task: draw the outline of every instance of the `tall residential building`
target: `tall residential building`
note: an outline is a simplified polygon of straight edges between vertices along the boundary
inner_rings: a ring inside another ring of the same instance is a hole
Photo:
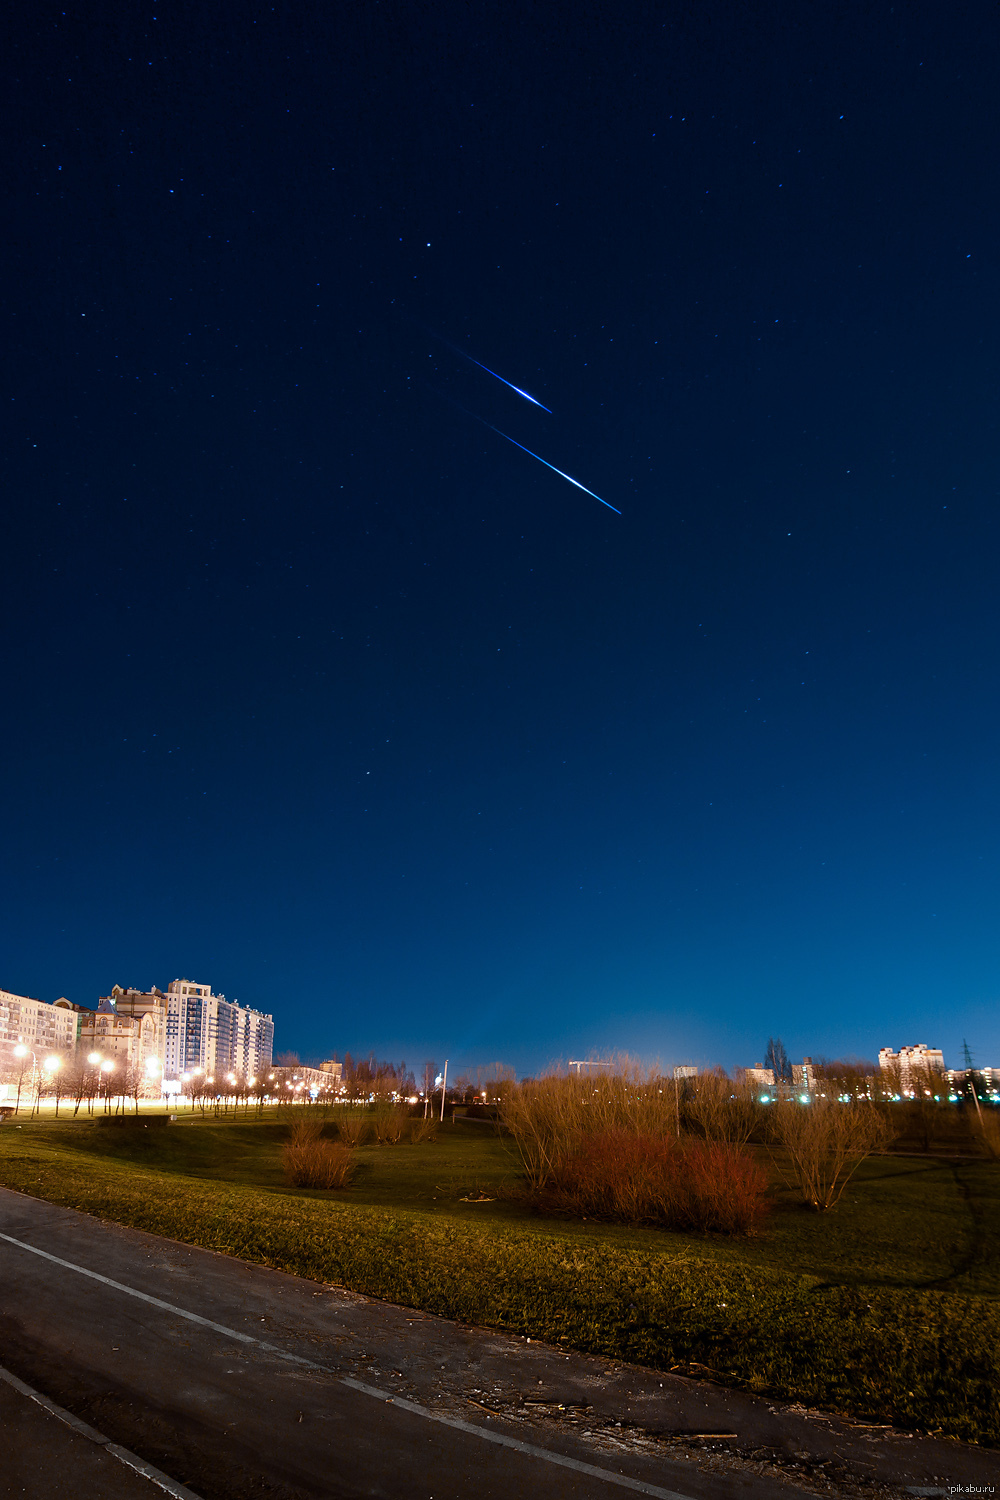
[[[794,1089],[804,1089],[809,1092],[815,1091],[816,1085],[815,1068],[811,1057],[806,1056],[801,1064],[792,1064],[792,1080]]]
[[[273,1017],[212,993],[210,986],[178,978],[169,984],[166,992],[165,1075],[168,1080],[177,1080],[199,1068],[210,1076],[232,1072],[247,1077],[258,1077],[271,1066],[273,1043]]]
[[[40,1059],[43,1052],[47,1054],[72,1052],[75,1047],[81,1018],[79,1008],[63,997],[51,1003],[0,990],[0,1064],[8,1063],[12,1055],[12,1048],[20,1043],[30,1048]]]
[[[904,1090],[910,1088],[912,1075],[925,1076],[931,1072],[944,1073],[943,1052],[939,1049],[930,1049],[924,1043],[901,1047],[897,1053],[889,1048],[881,1048],[879,1054],[879,1066],[881,1070],[891,1073],[898,1073],[900,1085]]]

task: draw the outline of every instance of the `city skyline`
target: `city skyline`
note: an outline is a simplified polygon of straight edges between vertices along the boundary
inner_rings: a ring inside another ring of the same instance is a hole
[[[162,990],[155,985],[146,991],[116,984],[91,1007],[61,996],[53,1002],[0,989],[0,1044],[26,1040],[10,1018],[20,1006],[19,1025],[29,1024],[33,1032],[40,1026],[36,1015],[28,1024],[24,1021],[23,1003],[52,1015],[41,1023],[49,1050],[59,1054],[71,1044],[55,1036],[68,1011],[81,1017],[76,1034],[75,1050],[87,1051],[86,1037],[94,1038],[97,1015],[142,1019],[162,1009],[151,1044],[160,1060],[162,1077],[172,1082],[198,1073],[225,1073],[234,1067],[242,1077],[261,1073],[273,1065],[273,1016],[214,992],[211,985],[178,978]],[[902,1044],[897,1052],[885,1044],[877,1049],[877,1061],[849,1050],[838,1059],[804,1053],[801,1064],[789,1060],[780,1038],[769,1038],[762,1062],[748,1061],[730,1066],[733,1075],[752,1074],[774,1081],[771,1053],[779,1052],[794,1081],[810,1080],[813,1068],[844,1060],[907,1074],[912,1068],[947,1070],[943,1050],[920,1043]],[[321,1065],[329,1067],[352,1054],[351,1047],[327,1047],[332,1059],[318,1052],[299,1060],[310,1073]],[[550,1065],[570,1069],[609,1065],[593,1053],[583,1060],[550,1059]],[[453,1077],[470,1070],[487,1075],[490,1067],[507,1067],[500,1059],[487,1065],[457,1059]],[[355,1062],[377,1057],[388,1050],[375,1044],[355,1050]],[[695,1076],[699,1068],[667,1063],[666,1070],[679,1077]],[[220,1029],[218,1003],[239,1016],[237,1024],[228,1023]],[[991,1078],[998,1068],[975,1058],[972,1065]],[[197,1004],[198,1020],[188,1025],[187,1004]],[[612,1065],[631,1066],[628,1054],[618,1053]],[[967,1044],[963,1044],[963,1067],[947,1071],[960,1073],[968,1069]],[[180,1034],[193,1029],[196,1035],[184,1045]],[[214,1018],[200,1012],[208,1005],[214,1006]],[[284,1048],[275,1056],[297,1055]]]

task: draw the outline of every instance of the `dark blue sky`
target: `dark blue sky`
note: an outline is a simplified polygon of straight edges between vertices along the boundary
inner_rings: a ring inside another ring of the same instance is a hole
[[[1000,1065],[997,524],[998,24],[991,5],[372,5],[225,4],[28,8],[8,47],[4,369],[2,986],[91,1004],[115,982],[145,986],[185,975],[275,1014],[277,1048],[541,1066],[550,1059],[623,1048],[664,1062],[753,1063],[776,1033],[792,1055],[860,1053],[920,1040]],[[621,509],[618,517],[483,426],[492,423]],[[462,350],[538,397],[548,416],[462,358]]]

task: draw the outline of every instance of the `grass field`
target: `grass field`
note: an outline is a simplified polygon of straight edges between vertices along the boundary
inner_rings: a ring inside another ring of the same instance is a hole
[[[194,1118],[161,1130],[103,1127],[86,1122],[7,1123],[0,1131],[0,1183],[67,1206],[429,1311],[662,1368],[707,1368],[729,1382],[758,1391],[1000,1445],[1000,1166],[885,1157],[866,1162],[837,1210],[821,1215],[802,1210],[784,1189],[777,1189],[766,1233],[747,1242],[539,1216],[499,1193],[516,1182],[517,1167],[504,1142],[483,1125],[445,1124],[434,1144],[361,1147],[357,1174],[349,1190],[333,1194],[286,1187],[280,1166],[285,1120]]]

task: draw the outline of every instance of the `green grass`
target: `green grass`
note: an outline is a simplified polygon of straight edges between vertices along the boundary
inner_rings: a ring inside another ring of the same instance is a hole
[[[865,1164],[837,1210],[823,1216],[806,1212],[782,1189],[766,1234],[744,1242],[537,1216],[512,1201],[463,1202],[467,1197],[490,1197],[516,1179],[516,1165],[501,1140],[479,1125],[444,1125],[436,1144],[362,1147],[352,1188],[333,1194],[285,1187],[279,1162],[285,1122],[193,1118],[161,1131],[104,1128],[85,1123],[6,1124],[0,1131],[0,1183],[126,1224],[432,1312],[661,1368],[704,1365],[732,1383],[757,1391],[994,1444],[1000,1443],[1000,1166],[880,1157]]]

